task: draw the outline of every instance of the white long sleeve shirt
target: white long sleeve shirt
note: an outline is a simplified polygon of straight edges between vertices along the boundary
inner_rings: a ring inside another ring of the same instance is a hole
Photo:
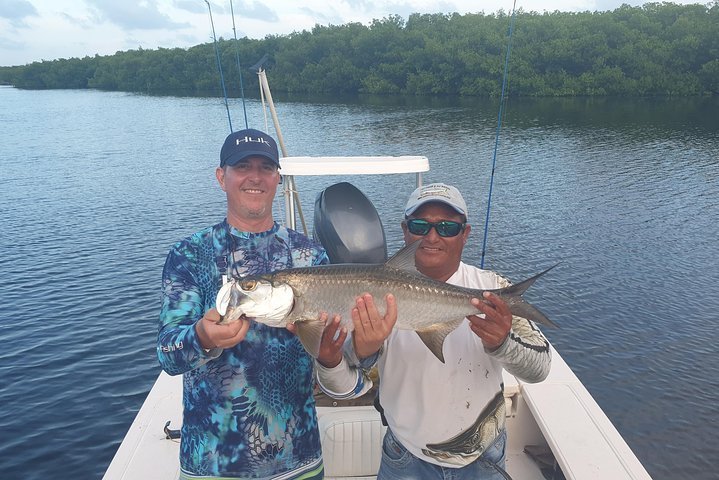
[[[414,455],[428,462],[448,467],[461,467],[477,459],[504,428],[504,402],[496,400],[502,392],[502,368],[528,382],[537,382],[546,378],[552,363],[549,344],[534,323],[522,318],[514,317],[511,331],[506,341],[495,352],[486,351],[480,338],[471,331],[468,320],[446,337],[443,350],[446,363],[440,362],[413,331],[394,329],[384,344],[377,361],[380,381],[379,396],[386,420],[395,437]],[[330,395],[338,398],[362,395],[371,385],[370,381],[358,374],[351,340],[347,340],[347,359],[333,369],[318,368],[318,378],[321,388]],[[447,283],[477,289],[492,289],[508,286],[509,282],[495,273],[461,263],[458,269],[449,279]],[[466,430],[476,430],[478,435],[467,435]],[[466,434],[457,439],[462,432]]]

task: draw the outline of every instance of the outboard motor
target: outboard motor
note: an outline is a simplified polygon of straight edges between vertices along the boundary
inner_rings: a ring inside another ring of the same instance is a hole
[[[386,239],[382,223],[373,204],[359,189],[347,182],[341,182],[328,187],[318,194],[315,203],[313,237],[323,245],[332,263],[384,263],[387,259]]]

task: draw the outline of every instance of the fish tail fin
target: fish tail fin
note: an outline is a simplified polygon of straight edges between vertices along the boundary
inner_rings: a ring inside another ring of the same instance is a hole
[[[533,284],[539,278],[560,264],[555,264],[547,269],[523,281],[505,288],[500,289],[497,293],[508,296],[513,297],[510,307],[513,314],[553,328],[559,328],[558,325],[551,321],[544,313],[521,297]]]
[[[536,280],[547,273],[554,268],[560,264],[558,263],[543,271],[521,282],[517,283],[505,288],[501,289],[501,292],[507,294],[520,296],[525,293],[528,288],[531,287]]]
[[[511,308],[512,314],[523,318],[528,319],[546,326],[556,328],[560,328],[557,324],[551,321],[543,312],[533,305],[520,297],[516,297],[512,303]]]

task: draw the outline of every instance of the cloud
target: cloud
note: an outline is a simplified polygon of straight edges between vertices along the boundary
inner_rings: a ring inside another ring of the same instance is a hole
[[[333,10],[327,9],[324,11],[314,10],[308,7],[298,7],[298,12],[312,20],[315,25],[330,25],[328,24],[338,25],[346,23],[340,14]]]
[[[462,11],[456,4],[458,2],[442,1],[435,1],[431,2],[415,2],[393,3],[387,4],[386,9],[388,13],[397,14],[406,19],[413,13],[426,14],[442,13],[447,14]]]
[[[37,17],[38,13],[34,6],[27,0],[0,0],[0,18],[4,18],[8,20],[13,27],[19,28],[27,26],[24,21],[26,17]]]
[[[20,20],[28,16],[38,16],[37,10],[35,8],[28,0],[0,0],[0,17],[6,18],[12,20]]]
[[[0,36],[0,49],[15,50],[20,49],[25,47],[24,43],[13,40]]]
[[[199,0],[175,0],[173,3],[176,8],[195,14],[203,14],[208,13],[207,4]],[[213,4],[212,7],[214,11],[217,7]]]
[[[124,29],[131,30],[149,30],[172,29],[189,27],[191,25],[184,23],[178,23],[173,21],[166,15],[160,12],[157,1],[152,1],[134,0],[130,1],[102,0],[88,0],[88,4],[95,9],[99,18],[114,24]]]
[[[344,2],[352,9],[358,9],[364,12],[368,12],[376,9],[375,1],[367,0],[345,0]]]
[[[271,23],[279,21],[279,17],[275,11],[268,7],[263,3],[243,0],[238,2],[233,2],[234,13],[238,18],[252,19]]]

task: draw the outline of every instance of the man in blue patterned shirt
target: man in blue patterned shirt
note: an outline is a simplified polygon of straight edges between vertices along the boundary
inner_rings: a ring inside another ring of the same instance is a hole
[[[280,180],[278,151],[274,139],[261,131],[249,129],[230,134],[223,145],[216,177],[227,198],[227,218],[222,222],[200,231],[171,247],[163,270],[162,303],[157,351],[161,367],[171,375],[183,374],[183,420],[180,455],[181,479],[322,479],[323,467],[313,392],[313,361],[291,331],[266,326],[246,319],[227,325],[216,324],[221,319],[215,307],[216,295],[225,279],[289,268],[329,263],[322,246],[295,231],[282,227],[273,220],[272,204]]]

